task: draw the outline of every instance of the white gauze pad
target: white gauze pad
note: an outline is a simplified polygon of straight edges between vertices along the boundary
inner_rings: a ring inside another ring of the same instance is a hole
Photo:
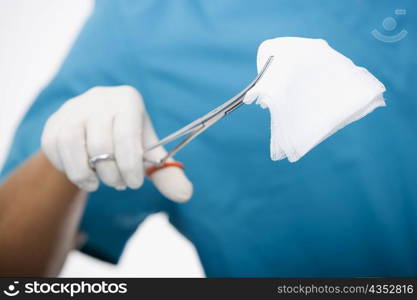
[[[271,160],[279,160],[287,157],[290,162],[294,162],[298,160],[319,143],[346,125],[363,117],[379,106],[385,106],[383,95],[385,88],[383,84],[364,68],[356,66],[352,61],[330,47],[326,41],[319,39],[313,39],[290,37],[284,37],[264,41],[258,49],[257,64],[258,72],[262,69],[269,57],[274,56],[272,63],[256,86],[249,91],[245,97],[244,102],[248,104],[255,100],[261,107],[269,109],[271,117]]]

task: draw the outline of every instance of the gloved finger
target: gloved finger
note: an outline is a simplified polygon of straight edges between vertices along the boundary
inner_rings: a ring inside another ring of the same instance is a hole
[[[127,186],[133,189],[138,189],[143,183],[144,178],[143,161],[142,132],[142,112],[135,110],[128,111],[123,111],[118,113],[115,117],[113,127],[113,136],[115,156],[119,171],[123,179]]]
[[[175,167],[168,167],[157,171],[151,174],[150,178],[157,189],[167,198],[175,202],[185,202],[191,199],[193,192],[193,185],[187,177],[182,169]]]
[[[57,143],[58,135],[59,131],[61,130],[60,113],[56,112],[48,120],[44,128],[41,139],[41,146],[42,150],[48,158],[48,159],[52,164],[55,168],[62,172],[64,171],[64,167],[59,155]]]
[[[156,134],[148,114],[146,110],[143,112],[142,119],[142,142],[144,149],[145,149],[155,144],[159,141],[159,139]],[[147,152],[143,155],[147,160],[154,161],[158,161],[166,155],[167,153],[166,149],[162,146],[161,146]]]
[[[183,202],[187,201],[191,198],[193,191],[193,186],[189,179],[186,176],[183,170],[176,167],[168,167],[159,170],[151,174],[150,178],[155,186],[164,196],[173,201],[178,202]],[[145,149],[158,141],[158,138],[154,131],[153,126],[146,111],[143,116],[143,144]],[[158,161],[166,155],[166,151],[163,147],[159,147],[144,154],[146,158],[153,161]]]
[[[69,124],[59,132],[58,141],[58,152],[66,174],[69,179],[81,189],[90,192],[95,191],[98,187],[99,183],[95,173],[89,168],[87,150],[85,144],[85,132],[83,123],[77,122],[79,123]]]
[[[113,117],[107,116],[96,116],[88,120],[86,126],[86,138],[88,153],[90,158],[103,154],[114,154],[113,135]],[[95,166],[97,175],[106,185],[122,190],[126,188],[125,184],[120,174],[115,160],[108,160],[104,161],[98,161]]]
[[[75,117],[73,113],[72,106],[74,102],[73,100],[68,100],[63,104],[59,110],[50,116],[44,127],[41,139],[41,146],[43,151],[54,166],[54,167],[64,173],[64,167],[60,157],[58,146],[58,140],[60,131],[64,128],[69,120],[74,120]]]

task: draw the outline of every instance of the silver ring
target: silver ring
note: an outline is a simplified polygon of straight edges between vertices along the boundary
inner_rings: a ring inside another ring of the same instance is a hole
[[[115,160],[115,158],[113,154],[107,153],[106,154],[102,154],[95,156],[91,158],[90,158],[88,162],[91,169],[95,171],[96,169],[95,165],[99,162],[102,161]]]

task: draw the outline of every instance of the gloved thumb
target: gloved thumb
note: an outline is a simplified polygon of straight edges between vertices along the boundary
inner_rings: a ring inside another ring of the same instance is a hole
[[[174,166],[172,167],[168,167],[162,168],[154,172],[149,176],[154,185],[161,193],[163,195],[169,199],[176,202],[183,202],[187,201],[191,198],[193,191],[193,186],[189,179],[186,176],[183,169]],[[142,141],[144,149],[145,149],[158,142],[158,138],[148,115],[145,110],[143,120],[143,126]],[[148,152],[144,153],[144,157],[148,160],[153,161],[158,161],[166,155],[167,151],[161,146],[154,149]],[[150,163],[145,163],[145,168],[153,167]],[[170,162],[174,162],[171,158]]]

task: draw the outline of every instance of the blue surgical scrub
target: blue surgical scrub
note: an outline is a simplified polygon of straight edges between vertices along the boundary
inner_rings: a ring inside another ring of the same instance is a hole
[[[195,187],[194,196],[188,204],[178,204],[168,201],[148,181],[141,190],[119,192],[104,186],[90,196],[79,230],[88,234],[88,241],[82,250],[104,260],[116,263],[123,251],[126,242],[145,218],[154,212],[165,212],[174,226],[195,245],[207,276],[286,276],[417,276],[417,24],[417,1],[381,1],[285,0],[244,1],[240,0],[108,1],[98,0],[92,14],[56,76],[40,94],[20,124],[2,174],[3,179],[18,165],[39,149],[41,132],[47,118],[66,101],[92,87],[127,84],[135,87],[142,93],[158,134],[162,137],[209,111],[242,89],[256,74],[256,55],[258,45],[265,39],[286,36],[324,38],[334,48],[353,60],[356,64],[365,67],[386,85],[388,106],[347,127],[325,141],[295,164],[286,161],[272,162],[269,157],[269,114],[257,106],[244,106],[214,126],[185,148],[176,158],[185,163],[187,172]],[[387,37],[401,39],[396,42],[378,39],[372,33],[373,29]]]

